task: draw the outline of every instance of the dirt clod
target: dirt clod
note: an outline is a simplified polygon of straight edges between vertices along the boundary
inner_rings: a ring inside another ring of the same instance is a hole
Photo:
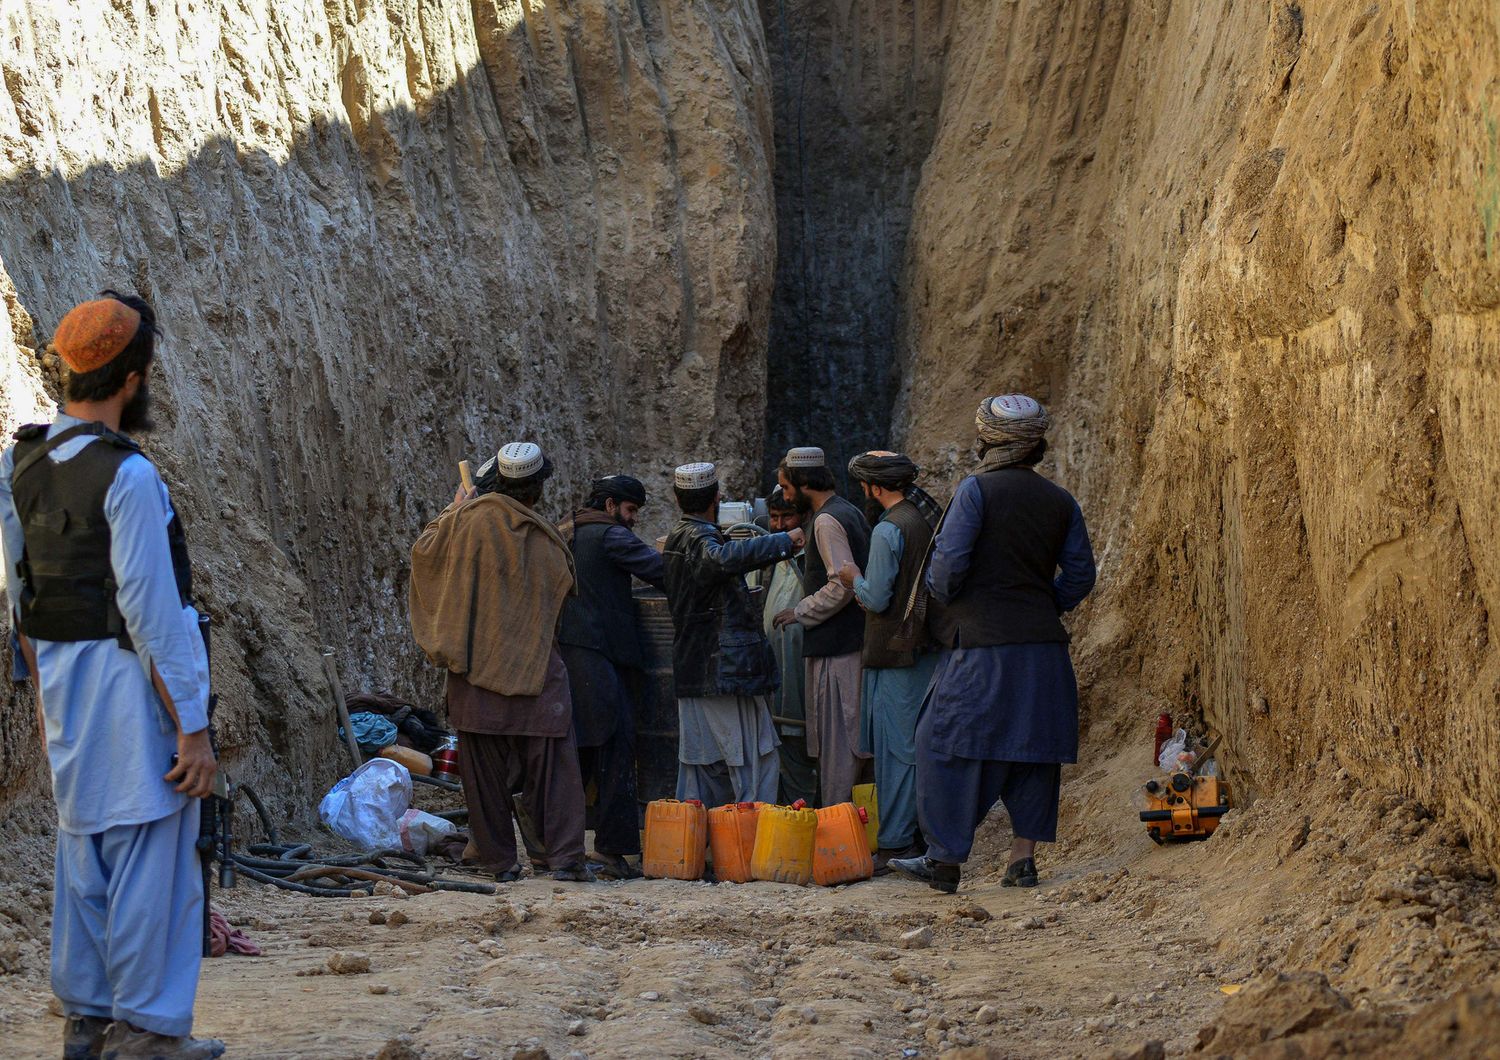
[[[361,974],[370,972],[371,966],[370,957],[366,953],[354,951],[346,952],[340,951],[330,955],[327,961],[327,969],[335,975]]]
[[[902,933],[899,939],[899,945],[906,949],[925,949],[932,945],[934,934],[930,927],[925,926]]]

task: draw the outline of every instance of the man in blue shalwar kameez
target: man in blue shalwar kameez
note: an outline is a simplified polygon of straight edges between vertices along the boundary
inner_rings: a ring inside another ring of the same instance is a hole
[[[943,648],[917,731],[918,815],[929,848],[925,857],[891,861],[891,867],[945,892],[955,892],[977,828],[996,801],[1004,802],[1014,833],[1004,885],[1036,885],[1035,844],[1055,841],[1062,765],[1078,759],[1077,689],[1061,615],[1079,605],[1095,584],[1095,565],[1082,513],[1072,496],[1033,470],[1046,451],[1047,412],[1029,396],[1009,395],[985,400],[975,417],[983,454],[975,473],[961,481],[935,538],[926,584],[936,605],[929,626]]]
[[[148,1057],[201,1060],[222,1054],[222,1042],[189,1038],[200,965],[204,897],[196,847],[201,797],[211,793],[216,765],[207,730],[208,663],[190,598],[191,582],[182,530],[158,471],[127,435],[150,429],[147,378],[154,353],[155,315],[143,299],[109,293],[69,312],[54,334],[54,347],[68,368],[64,409],[51,424],[25,428],[0,459],[0,522],[18,680],[36,678],[40,720],[59,818],[52,934],[52,986],[66,1014],[64,1057]]]
[[[873,756],[879,815],[879,836],[874,871],[883,874],[891,860],[919,855],[915,739],[920,709],[938,658],[924,630],[904,640],[901,631],[908,601],[919,580],[939,513],[936,504],[914,484],[918,468],[907,456],[878,450],[853,457],[848,466],[850,479],[859,483],[865,495],[867,518],[874,527],[865,571],[847,563],[837,574],[865,611],[860,750]]]

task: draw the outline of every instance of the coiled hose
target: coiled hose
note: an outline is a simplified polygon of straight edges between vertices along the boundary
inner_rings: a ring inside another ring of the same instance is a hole
[[[282,844],[276,828],[258,794],[249,785],[237,784],[235,793],[245,795],[256,812],[268,842],[250,845],[245,852],[227,852],[231,865],[248,878],[289,891],[323,897],[368,897],[378,883],[387,883],[412,895],[440,890],[489,895],[496,894],[496,885],[440,878],[422,856],[401,849],[389,848],[318,857],[310,844]],[[216,859],[223,863],[227,854],[221,845],[215,848]],[[405,862],[401,868],[389,862]]]

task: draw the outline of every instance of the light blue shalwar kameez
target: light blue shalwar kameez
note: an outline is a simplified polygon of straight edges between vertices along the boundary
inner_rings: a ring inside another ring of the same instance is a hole
[[[911,667],[863,669],[860,751],[873,755],[879,815],[879,848],[889,850],[905,850],[915,841],[918,823],[917,810],[915,734],[921,705],[939,657],[934,653],[923,653]],[[874,528],[865,572],[854,580],[855,597],[868,611],[883,612],[893,604],[892,598],[904,550],[904,538],[898,527],[883,519]]]
[[[174,512],[165,485],[151,462],[136,454],[123,461],[106,498],[117,601],[136,651],[125,651],[113,640],[70,642],[34,641],[59,825],[52,929],[52,986],[67,1013],[122,1020],[155,1034],[189,1035],[200,967],[203,895],[196,851],[200,803],[175,792],[164,779],[177,746],[176,728],[150,680],[153,663],[172,699],[186,733],[207,726],[208,669],[194,609],[180,603],[166,532]],[[0,455],[0,526],[3,530],[3,571],[14,628],[19,584],[16,569],[25,541],[11,491],[13,448]],[[86,436],[61,445],[49,458],[64,463],[98,440]],[[83,421],[60,414],[49,431],[49,437]],[[20,651],[15,651],[15,679],[29,678]]]

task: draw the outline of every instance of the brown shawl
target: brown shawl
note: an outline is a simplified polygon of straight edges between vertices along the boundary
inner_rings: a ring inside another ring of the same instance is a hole
[[[573,510],[557,527],[559,532],[567,544],[571,547],[578,527],[603,524],[610,525],[619,525],[617,519],[608,515],[604,512],[589,508],[582,508]]]
[[[487,494],[447,509],[427,527],[412,548],[408,614],[415,640],[432,662],[466,678],[472,684],[502,695],[538,695],[542,691],[560,612],[575,583],[570,548],[551,524],[512,498],[499,494]]]

